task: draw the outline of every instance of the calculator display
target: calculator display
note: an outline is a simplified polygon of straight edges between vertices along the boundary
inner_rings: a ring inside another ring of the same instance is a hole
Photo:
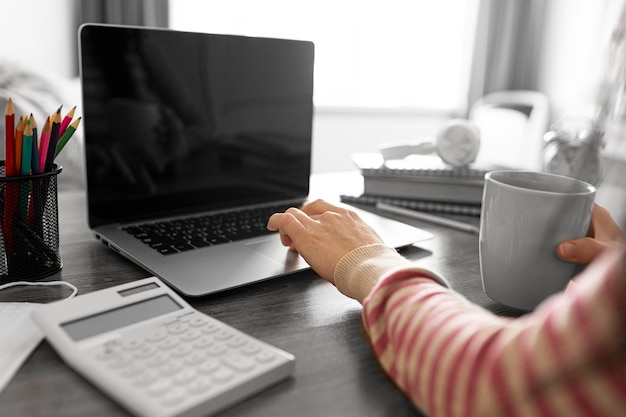
[[[101,313],[62,324],[61,326],[73,340],[77,341],[145,320],[182,309],[182,307],[168,295],[160,295],[160,296],[138,302],[117,308]]]
[[[118,291],[118,295],[119,294],[124,297],[132,295],[146,291],[159,288],[158,284],[153,283],[150,283],[143,285],[123,290]]]

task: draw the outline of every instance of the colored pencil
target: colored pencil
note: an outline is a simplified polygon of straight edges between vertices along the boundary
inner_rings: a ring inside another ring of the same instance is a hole
[[[38,127],[35,119],[33,114],[31,112],[30,115],[29,120],[31,121],[31,125],[33,132],[33,138],[36,139],[38,134]]]
[[[7,258],[13,257],[14,253],[13,221],[14,217],[14,212],[13,207],[8,201],[14,198],[16,190],[15,184],[8,182],[4,188],[4,199],[3,208],[2,231],[5,251]],[[11,176],[15,175],[15,112],[13,101],[9,97],[5,110],[5,176]]]
[[[20,175],[21,169],[21,156],[22,152],[23,132],[25,124],[25,119],[22,117],[19,118],[16,128],[15,139],[15,146],[14,175]]]
[[[37,233],[41,235],[40,231],[42,222],[41,193],[41,183],[37,180],[33,180],[31,183],[31,197],[29,200],[27,212],[27,223],[29,227]],[[30,119],[33,133],[30,168],[33,175],[40,173],[38,143],[38,130],[36,120],[31,112]]]
[[[31,229],[41,237],[43,237],[43,205],[41,193],[41,187],[42,185],[40,180],[33,180],[31,183],[31,197],[29,200],[27,215],[27,223]],[[33,129],[33,140],[31,164],[32,175],[41,174],[39,148],[39,142],[37,132],[37,125],[34,117],[31,113],[31,118]],[[49,124],[49,120],[47,120],[48,126]]]
[[[15,113],[13,101],[9,97],[5,110],[5,176],[9,176],[14,175],[15,147]]]
[[[56,151],[56,147],[59,136],[59,132],[61,121],[61,117],[60,112],[61,108],[58,109],[51,121],[51,125],[50,142],[48,147],[46,159],[44,172],[50,172],[52,169],[54,161]]]
[[[39,148],[37,127],[35,119],[31,113],[30,120],[32,121],[31,125],[33,129],[32,153],[31,160],[31,169],[33,174],[38,174],[41,172],[39,166],[39,152],[38,148]]]
[[[56,156],[58,156],[61,151],[73,135],[77,128],[81,120],[80,116],[78,119],[77,119],[69,125],[63,134],[59,139],[57,143],[56,150]]]
[[[25,176],[30,175],[31,167],[32,144],[33,138],[33,132],[30,118],[25,120],[25,124],[22,141],[23,143],[20,175]],[[27,220],[27,216],[29,204],[30,183],[26,181],[21,181],[19,184],[19,209],[21,218],[25,221]]]
[[[69,125],[72,120],[73,119],[76,108],[76,106],[74,106],[65,116],[62,121],[60,126],[59,133],[59,137],[61,137]]]
[[[22,143],[21,168],[20,175],[28,175],[30,174],[32,159],[33,132],[31,120],[29,117],[26,121],[22,139]]]
[[[56,113],[59,113],[60,115],[63,105],[61,105],[55,112],[50,115],[50,119],[53,120],[54,120]]]
[[[45,166],[49,144],[51,129],[51,125],[50,118],[48,117],[43,127],[39,147],[39,172],[43,173],[45,169]]]

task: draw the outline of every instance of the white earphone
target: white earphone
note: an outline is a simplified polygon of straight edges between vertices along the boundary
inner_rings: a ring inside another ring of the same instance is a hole
[[[480,132],[477,126],[471,121],[462,119],[454,119],[448,121],[442,129],[436,135],[434,143],[429,141],[416,142],[394,143],[384,143],[380,145],[380,152],[384,160],[402,159],[411,155],[421,155],[436,154],[446,163],[456,167],[462,167],[474,162],[480,148]]]

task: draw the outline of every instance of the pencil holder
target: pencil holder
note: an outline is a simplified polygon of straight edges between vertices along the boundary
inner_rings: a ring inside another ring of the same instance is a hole
[[[51,171],[41,174],[22,176],[6,176],[4,162],[0,160],[0,207],[2,214],[0,241],[0,281],[37,280],[53,274],[61,269],[62,264],[59,252],[58,204],[57,193],[57,177],[63,168],[55,165]]]

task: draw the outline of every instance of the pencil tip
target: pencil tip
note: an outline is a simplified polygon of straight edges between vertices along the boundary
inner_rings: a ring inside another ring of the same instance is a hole
[[[73,117],[76,110],[76,106],[74,106],[66,115],[67,118],[71,118]]]
[[[11,98],[8,98],[7,103],[5,108],[5,112],[7,116],[11,116],[14,115],[14,106],[13,102]]]

